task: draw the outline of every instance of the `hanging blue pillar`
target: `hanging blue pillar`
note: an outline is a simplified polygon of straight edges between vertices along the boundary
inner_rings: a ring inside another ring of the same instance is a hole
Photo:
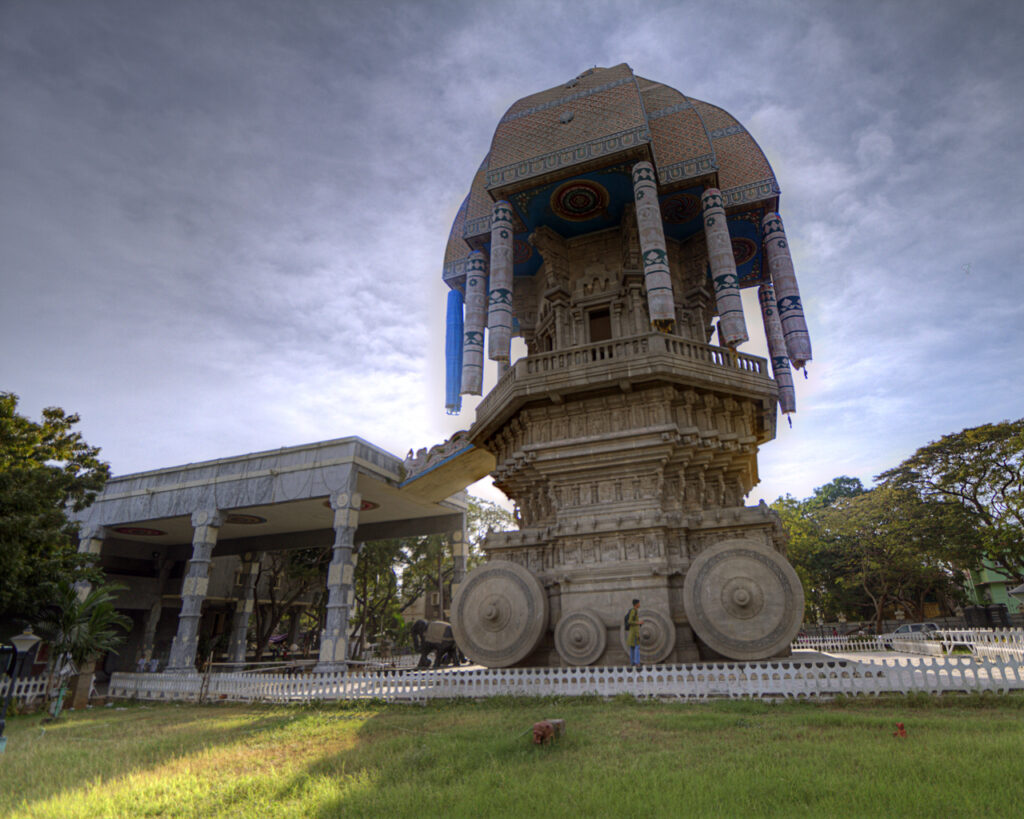
[[[462,376],[463,342],[463,297],[460,291],[453,289],[448,292],[447,309],[446,340],[446,409],[449,414],[458,414],[461,409],[461,397],[460,393]]]

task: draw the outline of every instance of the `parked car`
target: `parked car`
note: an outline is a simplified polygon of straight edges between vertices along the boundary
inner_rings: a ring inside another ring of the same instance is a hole
[[[879,635],[880,640],[886,648],[892,648],[892,643],[893,639],[927,639],[930,633],[938,631],[939,627],[936,623],[930,622],[924,622],[920,623],[909,623],[901,625],[894,631]]]

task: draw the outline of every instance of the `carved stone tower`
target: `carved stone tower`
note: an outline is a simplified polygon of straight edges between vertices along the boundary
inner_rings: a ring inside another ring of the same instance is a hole
[[[505,113],[452,229],[443,276],[449,287],[448,406],[457,412],[461,393],[481,394],[485,344],[500,380],[479,405],[467,437],[471,447],[494,455],[494,482],[516,503],[519,532],[491,535],[484,546],[489,562],[469,573],[456,594],[451,615],[458,642],[468,657],[489,666],[620,664],[626,659],[623,617],[633,598],[641,599],[641,658],[646,662],[677,662],[711,658],[758,659],[785,654],[803,616],[803,592],[786,558],[780,524],[767,507],[745,507],[744,499],[758,481],[757,448],[774,438],[777,410],[795,410],[790,361],[801,368],[812,356],[778,206],[779,187],[761,150],[741,125],[723,110],[638,76],[622,65],[586,72],[563,85],[519,100]],[[749,337],[739,291],[757,285],[772,363],[736,350]],[[510,338],[521,335],[528,355],[511,362]]]

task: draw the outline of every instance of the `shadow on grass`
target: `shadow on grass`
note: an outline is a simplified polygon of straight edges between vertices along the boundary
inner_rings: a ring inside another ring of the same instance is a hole
[[[1024,691],[1018,696],[975,695],[850,698],[827,702],[789,701],[777,704],[740,700],[692,704],[622,698],[499,698],[434,702],[424,706],[366,702],[281,705],[141,705],[74,713],[40,733],[39,716],[14,718],[7,753],[0,766],[0,816],[26,801],[42,816],[46,800],[64,794],[72,803],[105,781],[113,792],[126,783],[130,792],[110,796],[109,815],[140,815],[139,806],[184,816],[354,817],[548,815],[636,815],[637,804],[672,815],[680,804],[705,805],[704,815],[714,815],[725,798],[738,800],[732,807],[785,815],[796,794],[820,814],[844,815],[840,799],[861,797],[866,783],[894,781],[893,790],[903,793],[920,770],[931,770],[939,782],[966,776],[975,800],[998,800],[999,792],[970,769],[948,763],[951,743],[972,754],[1011,756],[1023,736]],[[535,720],[564,717],[568,733],[551,747],[534,747],[530,731]],[[806,779],[808,771],[858,771],[857,783],[840,777],[826,788]],[[151,802],[130,801],[140,785],[127,780],[153,771],[157,780],[141,786],[154,796]],[[898,746],[892,735],[894,723],[906,719],[912,738]],[[932,791],[918,791],[923,810],[941,807]],[[830,787],[840,793],[830,804],[819,801]],[[179,787],[195,785],[187,803]]]
[[[163,703],[150,705],[137,704],[64,713],[58,721],[43,724],[41,714],[21,715],[8,720],[6,733],[9,740],[0,771],[0,816],[24,803],[32,804],[104,780],[111,781],[146,771],[195,753],[242,743],[255,735],[275,731],[295,719],[293,714],[278,707],[222,704],[196,705]]]

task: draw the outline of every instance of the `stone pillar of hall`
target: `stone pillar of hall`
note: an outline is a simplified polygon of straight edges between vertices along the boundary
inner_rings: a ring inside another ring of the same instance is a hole
[[[141,657],[147,661],[152,658],[155,648],[155,636],[162,612],[164,592],[170,572],[175,562],[165,557],[156,557],[158,578],[156,594],[144,620],[143,633],[143,638],[135,658],[136,664]]]
[[[290,652],[298,643],[300,621],[305,609],[305,606],[295,606],[290,609],[289,616],[289,625],[286,639],[288,648]]]
[[[334,513],[334,527],[335,535],[332,560],[329,566],[327,579],[328,597],[325,626],[321,635],[319,661],[315,668],[315,672],[347,671],[348,647],[348,626],[354,598],[354,574],[357,556],[354,551],[354,539],[362,497],[356,491],[358,471],[353,467],[348,477],[345,488],[330,497],[330,503]]]
[[[182,600],[177,632],[172,645],[166,671],[170,673],[196,673],[195,663],[202,604],[206,596],[209,580],[209,569],[219,528],[222,523],[222,513],[214,508],[193,513],[191,520],[193,528],[192,555],[187,567],[181,593]]]
[[[462,583],[466,575],[467,559],[467,545],[465,540],[466,526],[465,512],[463,516],[462,528],[451,533],[450,538],[452,547],[453,563],[452,594],[454,595],[457,586]]]
[[[101,526],[87,526],[82,527],[79,532],[79,538],[78,553],[92,555],[98,560],[106,534],[105,529]],[[88,581],[80,580],[75,583],[75,588],[80,600],[84,600],[91,590],[91,585]]]
[[[238,583],[240,590],[233,615],[228,652],[229,661],[236,663],[244,663],[246,659],[248,627],[255,600],[255,580],[260,568],[260,555],[252,555],[247,553],[241,557],[238,572]]]

